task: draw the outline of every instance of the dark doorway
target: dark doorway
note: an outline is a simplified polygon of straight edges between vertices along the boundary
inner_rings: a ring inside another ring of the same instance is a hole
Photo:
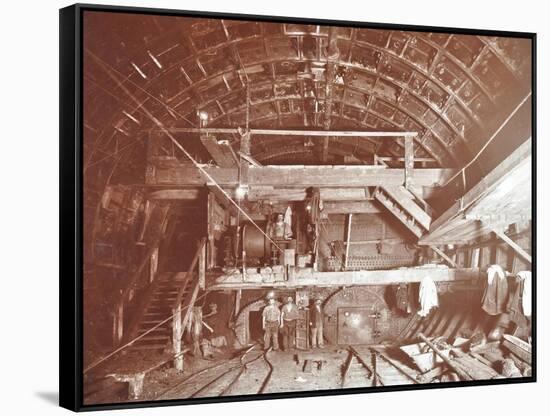
[[[259,341],[261,342],[263,338],[262,319],[262,311],[249,311],[249,341],[252,342]]]

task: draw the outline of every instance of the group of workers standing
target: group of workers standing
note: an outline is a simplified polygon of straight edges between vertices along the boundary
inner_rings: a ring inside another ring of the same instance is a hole
[[[283,339],[283,350],[286,351],[296,348],[296,325],[300,315],[298,307],[294,302],[293,297],[289,296],[286,299],[286,303],[279,309],[274,296],[271,292],[268,296],[268,304],[264,309],[262,313],[262,327],[264,331],[264,348],[267,350],[272,346],[275,351],[279,349],[279,329],[281,330]],[[312,348],[324,348],[323,337],[323,318],[322,299],[316,298],[313,306],[309,311],[309,322]]]

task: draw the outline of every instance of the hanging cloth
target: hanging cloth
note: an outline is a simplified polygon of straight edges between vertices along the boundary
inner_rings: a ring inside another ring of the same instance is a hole
[[[506,312],[507,303],[508,303],[509,290],[506,275],[503,269],[500,265],[491,265],[487,271],[487,286],[482,301],[482,309],[490,315],[498,315]]]
[[[284,238],[289,240],[292,236],[292,210],[290,206],[288,206],[285,212],[284,217]]]
[[[417,313],[421,316],[424,317],[428,315],[432,308],[438,307],[438,297],[436,285],[430,277],[427,276],[423,278],[420,284],[419,291],[419,297],[420,309]]]
[[[523,328],[528,325],[528,321],[525,316],[523,312],[522,302],[522,298],[524,289],[524,280],[518,276],[516,278],[508,282],[509,288],[509,295],[507,305],[507,311],[510,321],[514,322],[517,326]]]
[[[523,313],[526,317],[530,317],[532,314],[532,279],[530,271],[520,271],[517,276],[523,281],[522,301],[522,305]]]

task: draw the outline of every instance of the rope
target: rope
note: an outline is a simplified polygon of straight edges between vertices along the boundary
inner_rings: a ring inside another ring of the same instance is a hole
[[[467,164],[443,184],[441,187],[445,187],[452,181],[465,172],[466,169],[471,166],[490,144],[493,140],[498,134],[517,112],[526,101],[531,97],[532,93],[530,91],[501,124],[485,144],[468,164]]]
[[[215,180],[191,155],[174,137],[166,128],[163,123],[159,120],[148,110],[143,105],[141,108],[144,113],[150,118],[152,122],[158,126],[161,130],[172,142],[192,163],[209,180],[243,215],[248,221],[252,223],[279,251],[283,252],[280,246],[264,232],[262,228],[245,212],[237,202],[235,202],[228,192],[223,189]],[[99,64],[106,72],[129,97],[132,100],[137,104],[141,104],[138,99],[115,77],[111,71],[111,67],[90,51],[86,50],[93,58],[97,60]]]
[[[111,71],[116,73],[127,81],[134,86],[159,103],[168,110],[169,114],[173,113],[179,117],[184,120],[192,126],[196,125],[172,107],[165,103],[157,97],[130,79],[96,55],[87,49],[86,48],[86,52],[90,54],[91,56],[102,64],[109,67]],[[121,87],[122,86],[122,82],[117,81]]]

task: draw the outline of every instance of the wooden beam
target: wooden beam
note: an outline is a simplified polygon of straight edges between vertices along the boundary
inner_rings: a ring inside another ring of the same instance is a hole
[[[349,213],[351,214],[348,214],[347,228],[346,243],[346,247],[344,265],[344,270],[346,270],[348,265],[349,253],[350,249],[350,245],[349,243],[351,238],[352,220],[353,214]]]
[[[275,188],[272,186],[253,186],[249,188],[248,199],[250,201],[266,200],[271,201],[303,201],[306,197],[306,188]],[[320,188],[321,199],[325,202],[325,210],[327,207],[327,201],[366,201],[371,199],[367,188],[354,187],[356,188],[341,187],[341,188]]]
[[[363,165],[359,166],[300,166],[296,165],[278,166],[271,165],[262,167],[248,166],[248,182],[242,182],[252,186],[299,187],[357,187],[378,186],[398,186],[403,184],[404,170]],[[152,169],[153,173],[147,179],[147,185],[192,186],[202,186],[208,183],[208,179],[198,168],[183,164],[164,166],[160,163]],[[453,173],[453,169],[415,169],[413,175],[414,185],[430,187],[442,182]],[[220,186],[235,187],[239,184],[239,169],[204,166],[203,168]]]
[[[241,157],[252,165],[257,167],[261,167],[263,165],[260,163],[255,159],[251,156],[239,151],[238,153],[240,157]]]
[[[242,290],[237,290],[235,294],[234,314],[233,317],[235,318],[237,317],[239,313],[241,308]]]
[[[419,134],[416,132],[389,132],[357,131],[313,130],[290,130],[268,129],[250,129],[250,135],[260,135],[265,136],[269,135],[290,136],[332,137],[330,136],[345,137],[372,137],[377,138],[388,137],[393,138],[410,136],[415,137]],[[211,134],[241,134],[242,130],[238,128],[190,128],[168,127],[164,130],[157,130],[162,132],[167,131],[170,133],[188,133]]]
[[[325,101],[323,127],[326,132],[330,130],[332,118],[334,89],[334,81],[336,70],[336,66],[340,53],[338,46],[338,39],[337,39],[339,28],[332,26],[330,26],[327,41],[327,57],[325,77]],[[321,161],[324,163],[328,160],[330,136],[324,136],[321,146]]]
[[[382,156],[379,156],[375,155],[377,161],[380,162],[404,162],[406,158],[402,157]],[[434,163],[437,161],[433,158],[429,157],[414,157],[413,160],[415,163],[430,162]]]
[[[387,167],[388,166],[386,162],[383,158],[378,156],[379,155],[374,154],[373,159],[374,161],[374,165],[382,165]]]
[[[201,135],[200,139],[202,143],[206,149],[210,154],[217,165],[221,167],[228,168],[236,167],[237,166],[229,148],[230,144],[220,144],[216,138],[217,137],[206,135]]]
[[[412,186],[414,165],[414,140],[413,136],[405,136],[404,141],[405,160],[404,161],[405,168],[404,185],[407,190]]]
[[[481,278],[481,274],[478,268],[449,268],[439,266],[435,267],[420,267],[402,268],[394,270],[351,271],[335,272],[320,272],[309,269],[300,269],[296,271],[294,278],[287,281],[281,276],[279,280],[275,274],[273,279],[266,280],[264,275],[247,273],[245,280],[240,273],[226,275],[217,275],[216,283],[207,287],[207,290],[223,290],[273,288],[288,289],[294,289],[306,287],[332,287],[382,285],[421,282],[426,275],[436,282],[475,281]]]
[[[183,333],[182,320],[182,312],[181,303],[175,308],[173,309],[172,328],[172,352],[174,356],[174,365],[175,369],[179,371],[183,371],[184,367],[184,359],[182,354],[181,356],[182,346],[182,337]]]
[[[239,169],[237,171],[237,183],[239,186],[244,185],[249,186],[249,167],[250,165],[248,161],[244,160],[242,156],[241,156],[239,165]],[[240,143],[240,149],[239,153],[243,155],[247,156],[251,154],[251,136],[249,130],[243,134],[241,134]],[[249,97],[249,90],[247,87],[247,102]]]
[[[343,202],[329,201],[323,203],[323,208],[322,213],[327,214],[371,214],[383,212],[379,205],[369,200],[363,201],[347,201]]]
[[[445,260],[451,267],[458,268],[458,266],[455,261],[454,261],[449,257],[441,250],[436,246],[432,245],[430,245],[430,248],[437,254]]]
[[[198,199],[201,195],[201,189],[167,189],[165,190],[159,190],[150,192],[147,197],[150,200],[193,200]]]
[[[227,196],[217,187],[212,185],[208,185],[207,187],[209,191],[209,198],[211,198],[210,195],[221,205],[233,215],[237,215],[238,211],[237,207],[233,204],[231,202]],[[228,194],[234,199],[234,190],[228,190]],[[209,205],[213,202],[209,200]]]
[[[431,218],[429,214],[415,202],[415,197],[405,186],[384,186],[383,189],[387,193],[406,211],[426,230],[430,229]]]
[[[532,264],[532,256],[528,253],[521,247],[504,233],[499,230],[495,229],[491,230],[502,240],[507,243],[510,247],[512,247],[514,251],[526,261],[531,264]]]
[[[198,277],[199,285],[200,289],[204,290],[206,286],[206,244],[202,244],[201,248],[200,248],[198,264]]]

